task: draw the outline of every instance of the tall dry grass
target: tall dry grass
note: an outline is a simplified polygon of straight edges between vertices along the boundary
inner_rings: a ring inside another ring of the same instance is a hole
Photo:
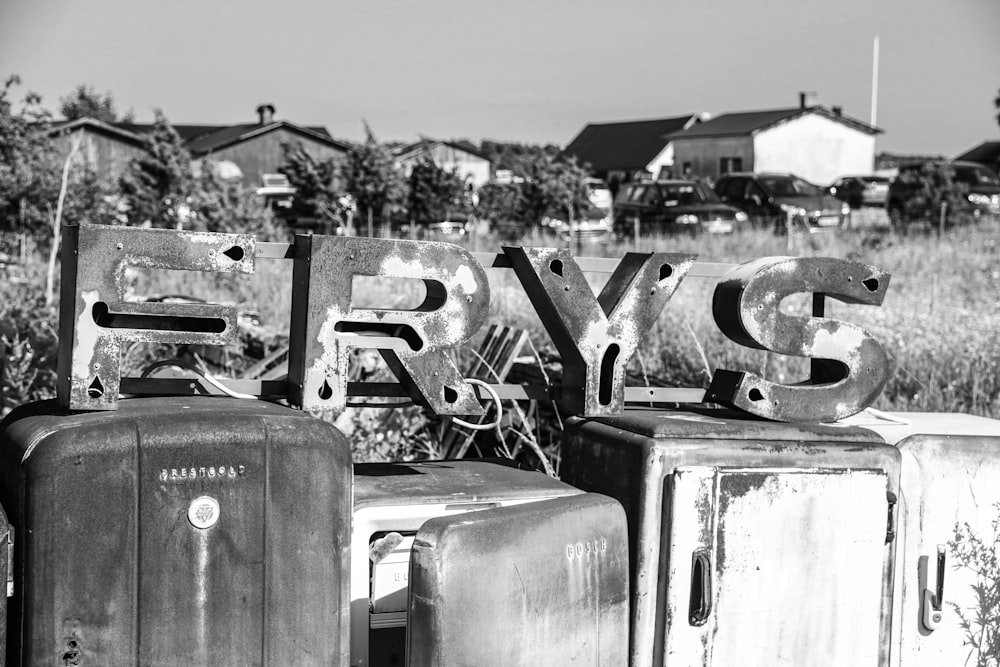
[[[696,253],[700,261],[737,263],[765,256],[795,255],[840,257],[870,263],[893,274],[885,302],[882,307],[850,306],[831,301],[827,315],[862,325],[884,344],[898,364],[895,374],[875,407],[885,410],[963,412],[1000,418],[1000,231],[995,224],[954,229],[946,234],[899,236],[883,231],[851,231],[787,238],[754,231],[719,237],[644,239],[638,243],[609,243],[584,246],[584,255],[619,257],[629,250]],[[710,309],[715,280],[690,278],[684,281],[630,363],[636,374],[668,386],[706,387],[715,368],[750,370],[779,382],[795,382],[807,376],[807,361],[744,348],[726,339],[714,323]],[[236,304],[241,311],[254,313],[257,334],[273,347],[287,337],[291,298],[291,264],[282,260],[260,260],[254,276],[233,276],[180,271],[136,272],[132,291],[137,295],[182,295]],[[28,284],[1,286],[0,331],[9,345],[4,381],[6,406],[49,395],[54,364],[54,311],[38,305],[41,259],[29,263]],[[434,456],[437,422],[414,408],[393,412],[382,409],[350,409],[337,422],[354,435],[360,459]],[[550,358],[555,349],[512,272],[490,268],[491,298],[490,321],[526,329],[541,357]],[[424,288],[418,281],[356,279],[354,302],[359,307],[407,307],[421,300]],[[494,238],[479,238],[474,245],[478,251],[499,252],[504,242]],[[532,236],[512,245],[559,245],[559,240]],[[809,301],[794,296],[785,303],[789,310],[806,313]],[[459,366],[470,360],[478,339],[473,339],[467,349],[454,353]],[[518,428],[539,431],[537,414]],[[139,366],[148,359],[140,352],[129,363]],[[592,275],[595,292],[606,275]],[[231,351],[234,359],[248,352],[245,347]]]

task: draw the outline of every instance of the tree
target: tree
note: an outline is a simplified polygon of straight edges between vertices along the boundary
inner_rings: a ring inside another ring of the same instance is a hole
[[[283,145],[284,159],[278,171],[286,176],[290,184],[297,189],[292,203],[291,216],[297,219],[312,219],[322,222],[326,226],[340,226],[345,224],[342,201],[345,189],[341,166],[335,159],[317,160],[299,143]]]
[[[557,159],[548,154],[541,154],[526,165],[527,172],[525,184],[525,203],[531,224],[537,224],[544,215],[565,216],[566,222],[571,223],[578,219],[589,206],[586,170],[577,164],[574,157],[568,160]]]
[[[562,152],[559,147],[553,144],[539,145],[497,141],[488,139],[482,141],[479,148],[479,152],[490,160],[494,169],[510,170],[515,177],[527,177],[532,165],[546,157],[555,158]]]
[[[253,234],[261,241],[281,240],[287,237],[287,231],[275,218],[274,214],[261,200],[253,188],[246,188],[240,183],[223,182],[212,169],[203,169],[193,182],[191,191],[186,197],[189,212],[185,227],[200,230],[229,233]]]
[[[461,178],[453,171],[446,170],[435,163],[429,156],[425,156],[414,165],[408,180],[407,202],[410,218],[419,223],[430,223],[444,220],[453,212],[465,213],[465,185]]]
[[[386,146],[377,142],[370,128],[366,125],[366,141],[362,144],[355,145],[348,151],[345,178],[347,192],[353,196],[362,219],[375,219],[384,223],[389,205],[402,202],[404,189],[403,180],[395,164],[391,150]]]
[[[54,206],[59,189],[59,166],[55,148],[47,133],[49,114],[41,108],[41,97],[28,91],[17,109],[11,99],[13,89],[21,83],[19,76],[13,75],[5,80],[0,91],[0,213],[3,229],[15,230],[38,237],[48,236],[50,209]]]
[[[494,231],[506,237],[517,238],[523,231],[527,217],[523,210],[525,201],[522,192],[522,184],[514,182],[506,183],[492,181],[485,184],[479,191],[479,199],[476,208],[476,216],[489,222]]]
[[[153,131],[143,137],[146,153],[144,157],[133,160],[119,180],[119,188],[129,207],[129,222],[133,224],[149,223],[155,227],[183,227],[189,218],[191,209],[190,199],[195,185],[190,156],[183,146],[179,136],[161,110],[156,109]]]
[[[942,160],[932,160],[913,168],[902,168],[897,178],[901,188],[909,194],[903,203],[903,210],[890,212],[890,216],[898,218],[893,222],[902,222],[906,220],[920,220],[935,223],[939,220],[943,206],[949,218],[955,222],[965,222],[969,215],[967,194],[968,186],[955,180],[955,171],[953,166]]]
[[[119,118],[111,93],[106,91],[102,97],[92,86],[80,84],[67,96],[60,99],[59,111],[66,119],[71,120],[82,118],[90,118],[108,123],[123,122],[133,122],[133,115],[131,111]]]

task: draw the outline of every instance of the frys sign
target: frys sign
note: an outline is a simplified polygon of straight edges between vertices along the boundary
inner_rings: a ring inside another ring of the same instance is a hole
[[[277,394],[303,409],[340,410],[349,395],[347,365],[352,349],[378,349],[411,398],[441,415],[479,415],[484,411],[472,386],[465,381],[446,351],[469,341],[487,319],[491,293],[484,266],[467,250],[454,244],[362,238],[299,235],[292,244],[258,243],[253,236],[87,225],[64,228],[58,394],[63,405],[74,410],[114,410],[122,382],[120,366],[121,344],[135,341],[219,345],[236,343],[236,309],[214,304],[144,303],[126,300],[126,269],[133,267],[251,274],[263,257],[292,261],[292,299],[288,377]],[[705,399],[773,420],[797,422],[833,421],[861,411],[874,401],[891,375],[892,361],[880,343],[856,325],[820,316],[825,296],[849,303],[881,305],[891,276],[875,267],[839,259],[781,257],[756,260],[730,270],[717,285],[712,303],[715,320],[725,335],[741,345],[813,359],[811,381],[795,385],[776,384],[746,371],[716,370]],[[566,249],[505,247],[492,266],[512,268],[562,357],[565,375],[556,395],[564,410],[588,416],[620,414],[625,404],[625,365],[694,264],[694,255],[670,253],[626,253],[598,295],[594,295],[577,260]],[[352,289],[356,275],[420,279],[427,288],[423,302],[410,310],[369,309],[352,306]],[[795,293],[814,293],[814,317],[794,317],[780,312],[781,299]]]

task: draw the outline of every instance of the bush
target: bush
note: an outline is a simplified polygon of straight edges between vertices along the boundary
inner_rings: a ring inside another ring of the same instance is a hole
[[[2,410],[4,414],[18,405],[32,401],[54,398],[58,347],[58,313],[54,307],[46,307],[42,284],[27,284],[23,285],[5,286],[0,309],[0,342],[3,348],[2,394],[3,400]]]

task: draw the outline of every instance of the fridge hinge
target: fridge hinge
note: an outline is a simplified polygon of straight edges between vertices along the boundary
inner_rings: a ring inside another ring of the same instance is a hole
[[[887,499],[888,503],[887,510],[887,521],[886,538],[885,543],[888,544],[892,542],[896,536],[896,532],[895,509],[898,501],[896,494],[890,491],[887,491]]]

